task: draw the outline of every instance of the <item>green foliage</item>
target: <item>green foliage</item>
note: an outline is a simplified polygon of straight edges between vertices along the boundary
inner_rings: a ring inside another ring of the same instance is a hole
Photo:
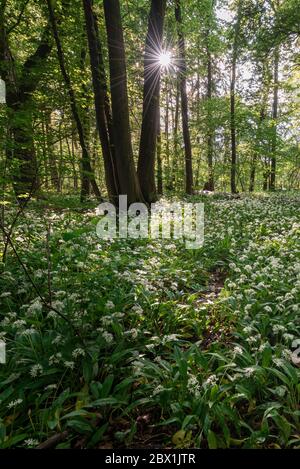
[[[56,432],[68,430],[68,438],[59,447],[71,447],[81,438],[83,447],[94,447],[111,442],[115,445],[126,446],[136,439],[139,417],[150,413],[153,428],[169,428],[164,441],[177,447],[242,448],[299,447],[299,370],[291,360],[292,342],[300,336],[298,317],[300,300],[299,277],[299,196],[283,195],[244,197],[238,200],[218,196],[205,199],[206,231],[204,247],[196,252],[188,251],[179,242],[144,240],[116,240],[110,243],[97,239],[95,232],[96,219],[93,210],[69,212],[62,209],[66,201],[53,200],[47,215],[47,223],[51,223],[49,246],[45,242],[46,219],[43,204],[33,203],[19,221],[14,233],[20,255],[42,296],[49,301],[49,285],[53,310],[45,307],[11,252],[2,268],[1,283],[1,339],[6,341],[8,364],[0,367],[0,439],[2,448],[35,446]],[[228,276],[220,293],[208,301],[207,291],[216,270]],[[6,215],[14,216],[11,208]],[[57,312],[63,313],[68,323]]]

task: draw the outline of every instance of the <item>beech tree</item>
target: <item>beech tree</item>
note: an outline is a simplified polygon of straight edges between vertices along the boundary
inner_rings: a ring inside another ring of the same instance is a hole
[[[277,139],[277,130],[278,108],[279,82],[279,64],[280,54],[279,47],[276,45],[274,53],[274,73],[273,96],[273,105],[272,112],[273,126],[273,130],[271,150],[271,159],[270,182],[270,190],[275,190],[276,184],[276,161]]]
[[[127,88],[127,83],[126,60],[121,15],[119,0],[104,0],[104,6],[108,44],[109,54],[110,82],[112,106],[112,119],[114,134],[114,142],[116,154],[116,165],[118,173],[118,181],[120,194],[126,194],[128,199],[128,204],[143,200],[141,191],[135,168],[132,149],[130,125]]]
[[[138,166],[138,176],[144,199],[150,203],[156,201],[157,197],[155,179],[155,161],[159,112],[160,76],[160,68],[159,57],[162,52],[163,29],[166,5],[166,0],[152,0],[150,12],[148,20],[148,30],[146,38],[144,58],[144,77],[143,100],[143,109]]]
[[[237,62],[239,46],[240,34],[240,29],[242,14],[242,1],[240,0],[238,2],[237,11],[234,28],[233,48],[232,53],[231,73],[230,92],[230,120],[231,142],[231,177],[230,181],[231,185],[231,191],[234,195],[237,191],[236,175],[237,173],[237,154],[236,131],[236,80]]]
[[[187,194],[193,194],[193,178],[192,155],[192,151],[189,124],[189,117],[188,104],[187,89],[186,76],[187,72],[185,46],[185,40],[182,28],[182,19],[181,4],[180,0],[176,0],[175,15],[177,23],[178,33],[179,64],[179,81],[181,100],[181,109],[182,121],[183,135],[185,150],[185,178],[186,176],[185,189]]]
[[[96,14],[93,9],[93,0],[83,0],[83,5],[85,17],[85,23],[88,40],[92,78],[97,127],[101,144],[104,163],[106,184],[110,200],[115,202],[120,190],[116,162],[116,158],[114,142],[114,134],[113,127],[110,104],[108,94],[108,89],[102,50],[102,45],[100,39],[98,27],[98,20]]]

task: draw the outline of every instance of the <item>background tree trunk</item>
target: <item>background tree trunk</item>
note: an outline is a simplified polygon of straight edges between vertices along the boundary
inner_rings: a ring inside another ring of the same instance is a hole
[[[208,169],[208,180],[205,189],[209,191],[214,191],[214,184],[213,161],[213,153],[214,137],[212,129],[212,121],[211,104],[213,84],[212,69],[212,60],[211,53],[209,47],[210,47],[209,42],[209,32],[208,30],[207,37],[207,89],[208,123],[207,147]]]
[[[230,90],[230,118],[231,140],[231,191],[233,194],[237,193],[236,177],[237,171],[237,160],[236,127],[236,106],[235,97],[236,79],[237,59],[239,42],[240,28],[242,8],[242,2],[243,1],[239,0],[236,21],[234,29],[233,54],[232,55],[231,77]]]
[[[109,53],[110,79],[111,89],[112,113],[112,123],[113,123],[116,164],[118,175],[119,193],[128,196],[128,205],[134,202],[143,200],[138,180],[135,169],[131,139],[128,101],[127,84],[126,61],[121,15],[119,0],[104,0],[104,7]]]
[[[170,190],[174,190],[175,187],[176,189],[178,166],[179,153],[178,148],[178,135],[180,111],[180,90],[179,83],[177,83],[175,101],[175,109],[173,123],[173,152],[171,172],[170,185]]]
[[[192,152],[189,125],[188,109],[187,86],[186,79],[187,69],[186,64],[185,41],[182,29],[182,21],[181,4],[180,0],[176,0],[175,13],[175,17],[177,22],[179,55],[180,64],[179,69],[179,79],[181,99],[182,123],[185,152],[185,189],[187,194],[193,194],[193,180],[192,157]]]
[[[46,142],[47,154],[48,166],[50,171],[50,175],[51,185],[59,194],[61,190],[60,182],[55,155],[54,151],[52,138],[51,119],[51,110],[45,112],[45,124]]]
[[[266,111],[268,102],[270,83],[268,63],[263,63],[262,84],[262,90],[261,105],[260,114],[257,132],[255,140],[256,140],[256,144],[254,148],[254,151],[250,173],[249,192],[254,192],[255,188],[256,173],[257,167],[257,162],[260,155],[264,153],[265,149],[262,143],[264,139],[264,134],[265,130],[263,125],[266,118]]]
[[[94,99],[97,127],[103,155],[106,184],[110,200],[115,203],[119,192],[119,185],[116,164],[114,142],[110,106],[107,89],[107,83],[100,39],[96,14],[93,10],[93,0],[83,0],[83,4],[87,36],[88,40],[94,95]]]
[[[159,114],[157,122],[157,146],[156,150],[157,152],[157,191],[159,195],[163,195],[163,176],[162,155],[162,141],[161,136],[160,115],[160,111],[158,107],[158,112]]]
[[[145,200],[149,203],[154,202],[157,198],[155,180],[155,161],[157,138],[157,121],[158,117],[161,68],[159,62],[159,56],[162,51],[162,44],[164,20],[166,7],[166,0],[152,0],[148,23],[148,29],[145,46],[144,65],[143,113],[138,166],[138,175],[141,188]]]
[[[271,160],[270,183],[270,190],[276,190],[276,161],[277,139],[277,130],[278,108],[279,81],[279,58],[280,54],[278,45],[276,46],[274,54],[274,81],[273,104],[273,109],[272,113],[273,125],[273,133],[271,147]]]

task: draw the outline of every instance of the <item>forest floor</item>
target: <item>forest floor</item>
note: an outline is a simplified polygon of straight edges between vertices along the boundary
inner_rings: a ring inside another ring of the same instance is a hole
[[[96,235],[97,218],[93,205],[86,210],[79,209],[74,198],[59,199],[52,197],[46,201],[32,202],[18,220],[12,236],[19,260],[9,247],[6,262],[1,264],[0,338],[6,342],[8,363],[0,365],[0,448],[21,447],[92,448],[149,447],[153,448],[300,447],[299,369],[297,365],[297,338],[300,345],[300,195],[295,192],[269,195],[242,196],[236,200],[225,196],[195,197],[189,201],[205,201],[205,244],[200,250],[187,250],[182,242],[170,240],[128,240],[102,241]],[[8,225],[15,211],[7,207],[6,220]]]

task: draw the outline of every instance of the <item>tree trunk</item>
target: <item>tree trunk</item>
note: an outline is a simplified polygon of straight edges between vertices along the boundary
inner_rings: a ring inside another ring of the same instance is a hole
[[[169,103],[170,96],[169,85],[167,82],[166,89],[166,99],[165,120],[164,122],[165,126],[164,132],[165,138],[165,144],[166,164],[167,171],[166,178],[166,185],[169,186],[170,169],[170,152],[169,131],[169,115],[170,101]]]
[[[91,156],[90,141],[90,121],[89,110],[87,104],[83,104],[81,107],[81,120],[84,134],[84,138],[87,149],[88,155],[88,161],[82,160],[82,168],[83,170],[81,176],[81,201],[83,201],[90,196],[91,190],[91,185],[89,171],[89,167],[92,168]],[[86,50],[84,36],[83,41],[84,45],[81,50],[80,59],[80,68],[83,75],[85,70],[86,64]],[[81,102],[85,103],[85,98],[88,94],[89,90],[88,86],[83,82],[81,85],[80,95],[79,98]]]
[[[161,152],[162,148],[161,135],[161,131],[160,120],[158,116],[157,127],[157,149],[156,147],[157,153],[157,191],[159,195],[163,195],[163,177],[162,160],[162,156]],[[158,114],[159,112],[159,108],[158,110]]]
[[[276,46],[274,56],[274,83],[273,106],[273,110],[272,114],[273,124],[273,134],[271,146],[271,162],[270,181],[270,185],[269,187],[273,192],[276,188],[276,164],[277,136],[277,130],[278,108],[278,104],[279,82],[279,46]]]
[[[52,135],[51,122],[51,110],[46,110],[44,114],[45,124],[45,132],[46,142],[47,156],[48,166],[50,174],[51,187],[55,189],[58,192],[60,192],[60,183],[56,160],[53,147]]]
[[[128,204],[143,200],[138,180],[135,169],[133,155],[131,139],[128,100],[126,63],[123,33],[121,15],[119,0],[104,0],[104,7],[109,53],[110,79],[112,108],[112,117],[117,171],[118,175],[119,193],[123,195],[127,195]]]
[[[143,112],[139,154],[138,169],[138,175],[141,188],[145,200],[149,203],[154,202],[157,198],[155,180],[155,161],[157,138],[157,121],[159,114],[159,97],[161,68],[159,62],[159,56],[162,51],[162,44],[164,20],[166,8],[166,0],[152,0],[148,23],[148,29],[145,46],[144,63],[144,79],[143,102]]]
[[[93,0],[83,0],[83,6],[85,17],[86,29],[89,47],[90,61],[94,94],[94,102],[96,117],[97,127],[99,135],[104,163],[105,177],[108,194],[111,201],[115,204],[119,191],[119,185],[116,165],[114,141],[111,116],[106,77],[101,44],[98,28],[98,24],[96,15],[93,10]]]
[[[213,84],[212,69],[212,60],[211,53],[209,47],[209,31],[207,34],[208,43],[207,46],[207,102],[208,109],[207,110],[208,121],[207,126],[208,130],[207,141],[207,147],[208,169],[208,180],[205,189],[209,191],[214,191],[214,185],[213,162],[213,151],[214,137],[212,129],[212,121],[211,104]]]
[[[174,149],[173,153],[171,173],[170,184],[170,190],[176,190],[176,185],[177,179],[176,179],[178,168],[178,161],[179,157],[178,146],[178,134],[179,122],[180,100],[180,90],[179,83],[177,83],[176,91],[175,106],[175,113],[173,121],[173,135]]]
[[[189,128],[188,105],[187,90],[186,75],[187,73],[185,47],[185,41],[182,26],[182,21],[181,4],[180,0],[176,0],[175,13],[175,17],[177,22],[179,55],[180,62],[179,71],[179,80],[181,100],[181,105],[182,123],[185,152],[185,189],[187,194],[193,194],[193,180],[192,157],[192,152]]]
[[[72,168],[73,184],[73,188],[76,193],[78,190],[78,181],[76,168],[75,163],[73,149],[71,144],[70,146],[69,140],[70,139],[66,138],[66,142],[68,150],[69,159],[71,163]]]
[[[66,68],[64,56],[59,36],[56,19],[51,0],[47,0],[50,20],[57,49],[57,54],[61,72],[67,88],[70,100],[70,105],[74,120],[76,124],[80,144],[82,152],[81,168],[82,174],[81,201],[83,201],[89,194],[88,180],[90,181],[95,195],[98,200],[101,201],[102,197],[96,181],[94,175],[90,162],[90,157],[85,137],[84,128],[80,117],[75,95],[69,75]]]
[[[237,17],[234,29],[234,39],[233,46],[232,63],[231,72],[230,95],[230,118],[231,140],[231,191],[233,194],[237,193],[236,177],[237,171],[237,148],[236,139],[236,106],[235,99],[236,77],[237,59],[239,42],[240,28],[242,8],[242,2],[243,1],[239,0],[238,6]]]
[[[264,131],[263,124],[266,118],[266,109],[268,101],[269,91],[269,79],[268,66],[266,62],[263,66],[263,71],[262,82],[263,80],[262,89],[262,99],[261,104],[260,115],[257,132],[256,139],[256,148],[254,148],[254,152],[253,157],[250,173],[249,192],[253,192],[255,188],[256,170],[257,163],[258,157],[264,149],[262,146],[262,142],[264,138]]]

